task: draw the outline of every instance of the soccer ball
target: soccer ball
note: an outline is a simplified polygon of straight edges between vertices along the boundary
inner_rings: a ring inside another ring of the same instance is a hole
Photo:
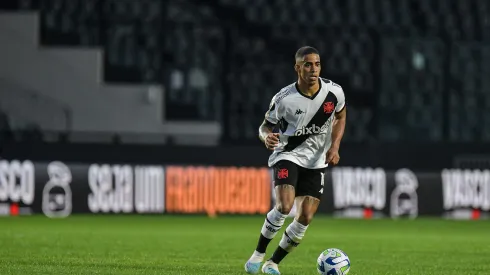
[[[321,253],[317,260],[317,269],[320,275],[345,275],[349,273],[350,267],[350,261],[348,257],[342,250],[334,248],[329,248]]]

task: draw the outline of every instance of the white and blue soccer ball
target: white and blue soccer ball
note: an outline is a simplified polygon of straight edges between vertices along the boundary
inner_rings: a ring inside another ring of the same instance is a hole
[[[345,275],[349,273],[350,267],[350,259],[342,250],[334,248],[329,248],[321,253],[317,260],[317,269],[320,275]]]

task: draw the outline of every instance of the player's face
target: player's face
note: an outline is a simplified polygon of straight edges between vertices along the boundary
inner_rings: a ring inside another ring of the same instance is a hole
[[[303,60],[298,60],[295,66],[299,76],[304,82],[313,85],[317,82],[320,75],[321,67],[320,58],[318,54],[309,54],[304,56]]]

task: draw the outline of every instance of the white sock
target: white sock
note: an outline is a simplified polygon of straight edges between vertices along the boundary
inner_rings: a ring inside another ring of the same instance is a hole
[[[250,259],[253,262],[260,262],[264,259],[265,255],[265,253],[260,253],[256,251],[255,250]]]
[[[261,230],[261,234],[265,237],[269,239],[273,239],[279,230],[280,230],[284,223],[287,216],[281,213],[274,207],[267,215],[262,228]]]
[[[272,240],[280,229],[284,223],[287,216],[281,213],[274,207],[267,215],[260,233],[266,238]],[[265,256],[265,253],[261,253],[255,250],[254,252],[248,261],[255,262],[262,262]]]
[[[298,246],[304,236],[308,226],[303,225],[298,222],[297,222],[295,218],[288,227],[282,237],[281,242],[280,240],[279,246],[288,252],[291,252],[294,248]]]

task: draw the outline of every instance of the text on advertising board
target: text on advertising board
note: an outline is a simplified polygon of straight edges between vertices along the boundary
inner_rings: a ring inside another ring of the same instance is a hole
[[[184,167],[168,166],[166,170],[166,211],[170,213],[205,213],[212,215],[219,213],[247,214],[264,213],[270,210],[271,200],[271,190],[269,169],[265,168],[242,168],[228,167],[224,168],[216,167]]]

